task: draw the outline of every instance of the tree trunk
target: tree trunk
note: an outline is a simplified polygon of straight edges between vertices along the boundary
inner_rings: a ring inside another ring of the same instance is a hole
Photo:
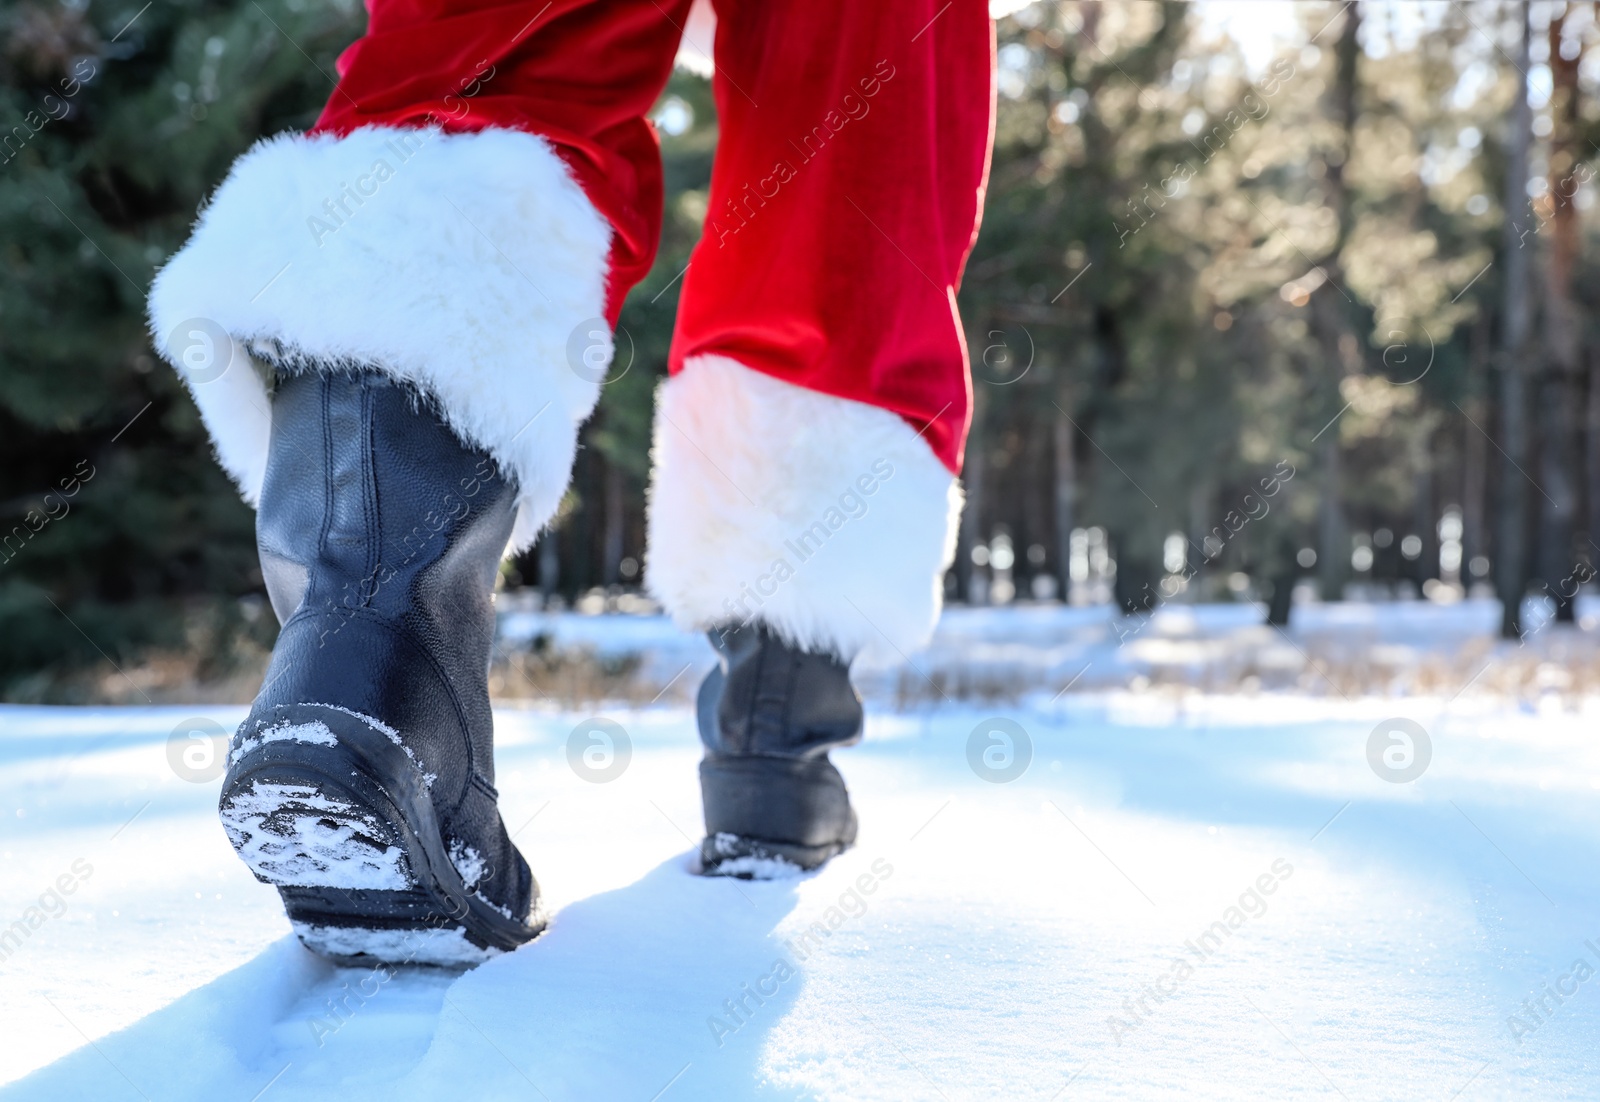
[[[1316,563],[1319,594],[1324,601],[1341,601],[1350,570],[1350,540],[1340,500],[1342,477],[1338,428],[1335,424],[1319,442],[1318,461],[1321,477],[1321,493],[1318,505],[1318,542]]]
[[[1514,65],[1514,96],[1506,145],[1507,169],[1505,184],[1505,237],[1503,247],[1503,276],[1502,330],[1498,359],[1503,463],[1499,479],[1496,524],[1495,582],[1502,609],[1501,637],[1516,638],[1521,636],[1521,605],[1528,581],[1526,546],[1527,483],[1523,472],[1528,450],[1523,359],[1529,327],[1529,251],[1524,238],[1533,231],[1526,193],[1531,124],[1527,82],[1531,30],[1526,5],[1514,5],[1523,25]]]
[[[1422,544],[1421,552],[1412,570],[1420,592],[1427,581],[1439,578],[1438,518],[1434,500],[1433,473],[1431,469],[1432,442],[1431,434],[1421,443],[1412,459],[1415,470],[1413,497],[1413,527]]]
[[[1037,599],[1046,576],[1053,590],[1056,579],[1051,570],[1049,555],[1055,540],[1055,490],[1051,473],[1053,469],[1053,421],[1047,426],[1032,418],[1026,421],[1024,442],[1025,472],[1017,481],[1022,492],[1022,510],[1013,574],[1018,599]]]
[[[1535,499],[1540,511],[1538,528],[1540,576],[1555,603],[1554,618],[1557,623],[1575,623],[1572,582],[1574,539],[1573,519],[1578,498],[1573,472],[1575,448],[1572,409],[1574,402],[1572,375],[1552,361],[1541,386],[1540,483],[1542,491]],[[1547,310],[1556,304],[1546,301]]]
[[[1271,588],[1266,622],[1268,626],[1285,627],[1289,626],[1292,610],[1293,591],[1298,575],[1297,551],[1292,529],[1285,527],[1271,542],[1267,580]]]
[[[1588,387],[1585,434],[1586,444],[1586,471],[1587,505],[1585,522],[1589,541],[1600,540],[1600,357],[1586,352]],[[1600,564],[1590,555],[1588,566],[1600,569]]]
[[[957,580],[958,598],[969,603],[974,603],[972,548],[982,541],[982,526],[985,490],[985,443],[980,420],[982,405],[979,391],[974,392],[972,427],[966,447],[962,478],[965,496],[965,503],[960,522],[957,553],[953,566]]]
[[[1463,551],[1462,583],[1464,591],[1469,591],[1477,578],[1471,571],[1471,561],[1489,550],[1486,529],[1487,460],[1488,442],[1482,432],[1469,423],[1462,426],[1462,483]],[[1467,397],[1464,403],[1472,420],[1482,426],[1486,421],[1482,399],[1469,396],[1480,394],[1485,386],[1484,350],[1489,342],[1487,310],[1485,315],[1471,338]]]
[[[557,529],[553,526],[545,530],[539,539],[537,559],[538,567],[538,587],[546,601],[558,594],[560,583],[560,558],[559,535]]]
[[[1189,579],[1189,600],[1201,600],[1203,582],[1202,573],[1208,562],[1205,541],[1209,533],[1208,527],[1214,515],[1213,503],[1216,495],[1214,484],[1197,470],[1189,489],[1185,563],[1185,573]]]
[[[1076,526],[1077,479],[1076,446],[1076,432],[1071,421],[1061,416],[1054,424],[1054,509],[1056,550],[1055,559],[1059,580],[1061,601],[1070,605],[1072,592],[1071,563],[1071,534]],[[1064,404],[1070,404],[1064,396]]]
[[[1124,616],[1149,615],[1163,602],[1158,587],[1160,579],[1159,564],[1153,561],[1146,547],[1120,533],[1109,534],[1117,568],[1113,583],[1113,598]]]
[[[593,450],[580,447],[574,465],[572,485],[584,506],[573,510],[567,521],[562,542],[565,553],[564,573],[568,580],[567,590],[574,598],[581,597],[595,582],[595,503],[603,498],[597,491]]]
[[[1344,24],[1335,48],[1336,78],[1331,93],[1331,113],[1340,127],[1341,147],[1328,160],[1325,182],[1328,208],[1337,215],[1337,237],[1318,265],[1327,279],[1312,292],[1311,323],[1333,385],[1328,414],[1333,416],[1344,404],[1337,382],[1364,369],[1359,343],[1350,320],[1341,257],[1354,223],[1344,173],[1351,160],[1357,116],[1360,7],[1352,4],[1344,10]],[[1318,581],[1323,600],[1340,601],[1350,570],[1350,543],[1342,502],[1342,470],[1339,425],[1335,423],[1323,429],[1318,454],[1321,494],[1318,509]]]
[[[605,512],[602,539],[602,583],[608,586],[618,584],[621,579],[620,565],[623,557],[625,529],[625,476],[621,468],[614,463],[605,461]]]
[[[1545,366],[1541,400],[1539,526],[1541,576],[1555,601],[1555,621],[1570,624],[1576,619],[1572,585],[1574,520],[1577,509],[1575,408],[1579,366],[1580,320],[1571,285],[1581,246],[1578,212],[1574,201],[1579,182],[1575,171],[1580,157],[1578,72],[1582,59],[1582,36],[1577,37],[1578,48],[1571,59],[1561,56],[1566,10],[1561,10],[1549,24],[1552,129],[1548,165],[1549,237],[1543,306]]]

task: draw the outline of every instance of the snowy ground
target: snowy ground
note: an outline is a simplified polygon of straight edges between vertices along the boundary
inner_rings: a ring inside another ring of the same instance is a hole
[[[865,744],[839,755],[864,820],[859,847],[815,877],[766,884],[703,880],[687,871],[700,830],[692,721],[682,706],[601,711],[628,731],[632,757],[617,780],[595,784],[569,765],[568,738],[585,713],[501,709],[498,759],[505,814],[557,913],[549,933],[466,975],[333,969],[293,943],[272,890],[255,882],[230,851],[213,812],[218,780],[182,780],[169,761],[169,735],[197,716],[231,727],[243,709],[0,709],[0,1099],[486,1099],[997,1098],[1308,1097],[1457,1099],[1594,1097],[1600,1037],[1600,701],[1568,692],[1517,702],[1477,693],[1382,698],[1324,692],[1178,694],[1157,688],[1033,693],[1009,704],[938,700],[872,716]],[[1385,781],[1367,759],[1373,728],[1394,716],[1418,721],[1431,738],[1431,761],[1414,782]],[[988,735],[996,718],[1019,724],[1032,748],[1026,771],[1010,782],[984,779],[1009,763]],[[987,626],[995,646],[1057,647],[1019,618]],[[1403,616],[1378,635],[1407,646]]]
[[[1600,596],[1584,594],[1576,602],[1580,630],[1554,624],[1549,602],[1529,598],[1524,607],[1522,639],[1499,641],[1500,605],[1489,598],[1442,604],[1427,601],[1318,603],[1297,605],[1290,630],[1267,627],[1261,604],[1161,604],[1152,613],[1124,616],[1108,605],[1079,607],[1045,604],[946,609],[929,647],[914,655],[857,661],[853,674],[866,695],[901,706],[959,699],[1013,700],[1039,693],[1167,686],[1213,692],[1289,691],[1348,698],[1363,695],[1488,695],[1534,699],[1551,693],[1600,695]],[[705,639],[679,632],[661,616],[603,616],[519,610],[513,598],[500,616],[500,657],[534,645],[556,653],[635,662],[640,700],[648,700],[664,686],[681,695],[715,659]],[[542,699],[539,688],[508,674],[499,688],[504,696]]]

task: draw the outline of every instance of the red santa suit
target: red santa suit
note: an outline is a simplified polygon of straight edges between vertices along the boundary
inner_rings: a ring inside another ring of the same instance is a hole
[[[955,293],[980,215],[992,133],[993,35],[983,0],[886,0],[870,3],[715,0],[714,43],[685,46],[711,66],[720,129],[704,233],[685,272],[667,379],[658,393],[647,558],[647,584],[684,627],[759,619],[796,644],[853,656],[866,649],[903,653],[923,642],[936,619],[961,502],[955,479],[970,413],[970,383]],[[687,0],[371,0],[369,31],[340,57],[338,82],[314,130],[265,140],[240,158],[151,292],[152,333],[188,381],[224,464],[252,502],[259,491],[271,411],[258,359],[289,356],[331,368],[359,363],[409,381],[434,395],[451,427],[517,478],[520,495],[514,546],[527,546],[553,514],[569,478],[578,427],[595,404],[611,333],[625,295],[652,267],[662,218],[662,163],[648,113],[662,91],[693,14]],[[195,358],[196,334],[217,334],[215,350]]]

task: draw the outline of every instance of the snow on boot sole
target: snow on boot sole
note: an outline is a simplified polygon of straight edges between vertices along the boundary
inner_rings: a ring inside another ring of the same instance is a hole
[[[805,845],[753,838],[724,832],[710,835],[703,840],[700,850],[700,874],[707,876],[725,876],[749,880],[785,879],[812,871],[850,847],[851,842],[836,842],[819,845]]]
[[[545,925],[537,909],[525,924],[471,890],[448,853],[428,789],[430,782],[387,726],[332,705],[303,704],[276,707],[236,737],[219,804],[221,820],[233,846],[259,880],[277,886],[297,935],[311,950],[344,963],[407,963],[454,966],[475,964],[531,940]]]

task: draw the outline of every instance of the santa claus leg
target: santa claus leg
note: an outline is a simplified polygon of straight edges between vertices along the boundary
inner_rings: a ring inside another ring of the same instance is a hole
[[[494,627],[492,587],[502,551],[529,543],[552,514],[568,482],[578,426],[593,407],[610,352],[610,325],[623,292],[651,266],[661,210],[661,173],[654,137],[644,117],[668,76],[688,0],[467,0],[369,0],[370,31],[341,58],[341,79],[315,131],[270,138],[241,157],[201,215],[191,240],[160,273],[149,302],[154,336],[191,389],[223,463],[255,506],[263,574],[282,627],[262,690],[233,740],[219,809],[231,841],[259,878],[277,886],[297,932],[312,949],[340,959],[466,964],[528,940],[544,926],[536,884],[498,817],[487,672]]]
[[[153,337],[187,381],[224,464],[253,504],[259,494],[270,423],[262,360],[334,367],[361,364],[416,385],[439,400],[445,420],[468,442],[486,449],[520,484],[516,545],[527,545],[549,519],[568,481],[577,427],[595,405],[610,334],[622,297],[653,263],[661,216],[661,171],[656,141],[645,115],[666,82],[690,0],[517,0],[499,3],[437,0],[369,0],[369,31],[340,57],[340,80],[313,131],[267,138],[241,157],[203,211],[190,241],[160,273],[149,300]]]
[[[982,0],[900,0],[876,4],[724,1],[717,4],[715,89],[720,129],[706,228],[686,273],[668,380],[659,393],[649,520],[648,583],[669,611],[685,627],[713,630],[725,662],[702,696],[708,866],[748,873],[767,856],[807,863],[849,843],[855,825],[836,774],[823,775],[827,749],[856,738],[860,711],[848,689],[847,664],[865,650],[894,658],[923,644],[937,619],[961,505],[955,480],[969,414],[969,380],[955,290],[976,229],[987,168],[992,112],[992,32]],[[741,847],[739,836],[780,844]]]

